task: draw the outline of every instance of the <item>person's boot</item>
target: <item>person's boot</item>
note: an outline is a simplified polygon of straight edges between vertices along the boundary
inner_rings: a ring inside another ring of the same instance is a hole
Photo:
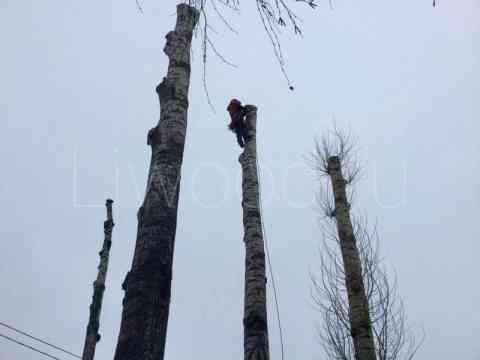
[[[242,148],[244,148],[244,142],[241,135],[238,132],[237,134],[237,139],[238,145]]]

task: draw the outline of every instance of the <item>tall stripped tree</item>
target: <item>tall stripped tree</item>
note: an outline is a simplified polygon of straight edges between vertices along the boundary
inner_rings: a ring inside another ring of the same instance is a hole
[[[199,17],[198,11],[194,7],[181,3],[177,8],[177,16],[175,30],[166,35],[167,42],[164,51],[169,58],[167,75],[156,88],[160,104],[160,121],[148,134],[147,143],[152,147],[152,153],[145,198],[138,212],[138,231],[132,267],[123,284],[125,292],[121,325],[115,356],[115,360],[163,360],[165,345],[170,302],[173,259],[181,169],[187,128],[188,95],[191,69],[190,58],[192,36]]]
[[[82,356],[82,360],[93,360],[95,355],[96,343],[100,340],[99,327],[99,322],[101,313],[103,297],[108,267],[110,250],[112,242],[112,231],[114,226],[112,210],[113,199],[106,199],[107,219],[104,223],[104,240],[102,248],[99,254],[100,258],[100,263],[98,269],[98,274],[93,286],[94,290],[93,295],[92,302],[90,306],[89,320],[87,326],[85,342]]]
[[[325,185],[327,189],[320,192],[319,204],[325,220],[322,224],[323,242],[321,249],[320,276],[312,274],[312,296],[321,313],[322,321],[318,329],[322,346],[328,359],[361,360],[366,359],[393,360],[409,360],[413,358],[422,342],[417,342],[414,333],[406,324],[406,317],[402,301],[398,294],[396,281],[390,281],[386,270],[382,267],[378,249],[379,239],[376,227],[370,230],[365,216],[359,217],[351,214],[351,206],[354,182],[359,176],[361,169],[359,162],[355,157],[356,153],[355,143],[350,133],[339,130],[335,127],[332,133],[324,136],[317,143],[313,158],[315,167],[321,178],[328,177],[332,186]]]
[[[244,305],[244,360],[269,360],[269,348],[266,301],[266,285],[265,256],[260,201],[258,172],[257,165],[256,134],[257,108],[252,105],[246,105],[246,127],[248,136],[242,153],[239,158],[242,168],[242,199],[244,232],[244,241],[246,250],[245,259],[245,282]]]

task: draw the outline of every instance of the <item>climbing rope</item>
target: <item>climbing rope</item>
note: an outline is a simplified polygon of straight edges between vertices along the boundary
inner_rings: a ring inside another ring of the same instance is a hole
[[[261,194],[261,180],[260,169],[258,159],[258,153],[256,159],[256,163],[258,178],[258,183],[259,205],[261,218],[262,230],[263,238],[264,238],[266,254],[269,271],[273,291],[275,304],[277,321],[278,325],[280,342],[281,348],[281,360],[284,360],[284,346],[283,331],[280,314],[276,283],[275,280],[273,268],[271,260],[270,255],[269,245],[263,219],[263,208]]]

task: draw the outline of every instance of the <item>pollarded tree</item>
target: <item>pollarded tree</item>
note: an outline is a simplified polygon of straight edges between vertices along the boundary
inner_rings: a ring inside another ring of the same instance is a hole
[[[334,128],[332,136],[327,135],[317,142],[313,158],[314,164],[320,179],[329,178],[332,185],[321,189],[318,199],[320,209],[323,215],[322,228],[323,241],[320,251],[320,274],[312,274],[312,297],[321,315],[322,320],[318,327],[318,334],[325,353],[329,359],[358,360],[370,359],[387,360],[409,360],[413,358],[423,340],[417,342],[413,332],[408,326],[402,301],[398,293],[396,280],[391,281],[386,271],[382,266],[379,254],[379,237],[375,226],[370,230],[366,218],[351,215],[352,186],[360,174],[361,168],[356,157],[356,149],[351,135]]]

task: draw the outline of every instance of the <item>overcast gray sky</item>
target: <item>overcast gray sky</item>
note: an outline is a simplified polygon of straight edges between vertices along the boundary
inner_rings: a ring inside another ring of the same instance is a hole
[[[323,1],[314,13],[302,10],[304,37],[294,37],[285,31],[283,45],[295,91],[290,92],[280,72],[251,0],[242,2],[242,14],[229,16],[241,34],[226,33],[217,20],[214,26],[222,34],[214,37],[217,47],[240,68],[231,70],[212,55],[207,66],[208,87],[218,113],[210,111],[202,86],[202,67],[198,38],[195,44],[187,141],[183,171],[174,268],[173,297],[166,351],[167,360],[242,358],[243,250],[238,156],[240,151],[227,127],[226,105],[231,96],[259,106],[259,153],[263,174],[264,219],[279,288],[287,360],[319,359],[320,347],[313,332],[316,315],[309,298],[308,270],[318,260],[315,253],[320,237],[313,196],[317,186],[303,158],[312,148],[314,135],[329,127],[333,115],[340,124],[350,125],[360,143],[367,176],[359,186],[356,207],[378,221],[382,239],[381,248],[388,264],[396,269],[401,293],[412,325],[424,328],[427,336],[418,359],[480,359],[480,326],[478,272],[480,183],[479,151],[480,85],[480,0],[440,1],[434,10],[430,0],[382,1],[378,0],[334,1],[334,11]],[[112,359],[118,333],[123,295],[120,286],[131,263],[136,233],[136,211],[143,197],[150,154],[145,135],[158,119],[159,109],[154,89],[165,73],[168,58],[163,54],[164,36],[174,26],[175,1],[143,0],[144,15],[135,8],[135,1],[56,1],[0,0],[0,73],[1,165],[0,199],[1,203],[0,319],[81,354],[105,216],[104,199],[112,196],[116,223],[101,323],[102,339],[97,348],[97,360]],[[43,356],[0,339],[0,360],[34,360]],[[278,332],[270,318],[272,358],[279,358]],[[274,314],[270,295],[269,312]],[[69,357],[50,351],[65,360]]]

